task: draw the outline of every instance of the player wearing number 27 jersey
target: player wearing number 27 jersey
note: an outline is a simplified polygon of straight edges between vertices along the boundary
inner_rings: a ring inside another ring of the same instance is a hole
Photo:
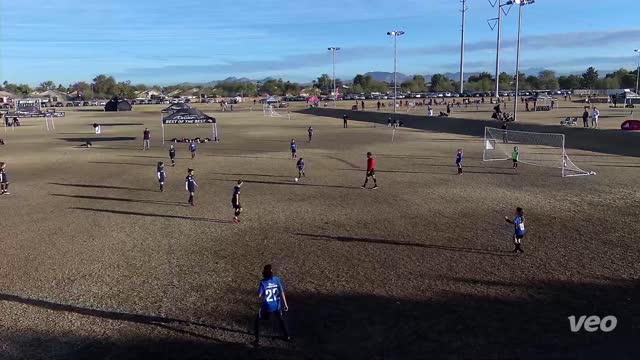
[[[272,265],[265,265],[263,271],[263,279],[260,281],[258,295],[261,300],[261,307],[255,320],[254,331],[256,345],[259,341],[260,325],[261,320],[270,320],[273,315],[279,322],[285,340],[290,340],[288,328],[283,316],[283,311],[288,311],[288,307],[284,290],[279,278],[273,275]]]

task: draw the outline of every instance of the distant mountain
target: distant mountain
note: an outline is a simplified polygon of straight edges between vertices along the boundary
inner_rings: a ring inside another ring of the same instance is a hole
[[[378,71],[374,72],[368,72],[363,75],[365,76],[370,75],[374,80],[379,81],[390,83],[392,83],[394,80],[393,72],[381,72]],[[397,82],[400,83],[410,79],[413,77],[398,72],[397,75]]]

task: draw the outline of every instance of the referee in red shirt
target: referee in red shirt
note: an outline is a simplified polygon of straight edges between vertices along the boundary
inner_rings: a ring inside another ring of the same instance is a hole
[[[373,179],[374,184],[373,189],[377,189],[378,188],[376,179],[375,174],[375,161],[373,157],[371,152],[367,152],[367,169],[365,181],[363,185],[362,184],[362,188],[366,188],[366,186],[370,177]]]

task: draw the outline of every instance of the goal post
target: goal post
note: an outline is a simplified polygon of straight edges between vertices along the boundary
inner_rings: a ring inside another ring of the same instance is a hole
[[[565,146],[565,135],[556,133],[544,133],[498,129],[498,128],[485,127],[483,146],[483,161],[511,160],[516,146],[519,154],[518,162],[536,166],[548,167],[561,169],[562,177],[578,176],[583,175],[594,175],[595,172],[584,171],[575,165],[566,153]]]
[[[263,116],[268,117],[281,117],[281,115],[277,112],[272,104],[268,104],[264,103],[266,104],[263,107]]]

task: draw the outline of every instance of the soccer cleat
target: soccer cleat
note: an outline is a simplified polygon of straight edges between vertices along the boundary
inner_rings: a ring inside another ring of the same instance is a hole
[[[375,186],[371,189],[376,189],[379,187],[377,185],[373,185]]]
[[[362,185],[361,188],[364,189],[366,188],[366,185]]]
[[[234,218],[233,221],[234,223],[238,223],[241,221],[237,218]]]
[[[9,195],[11,194],[7,191],[6,191],[2,194],[5,195]]]

